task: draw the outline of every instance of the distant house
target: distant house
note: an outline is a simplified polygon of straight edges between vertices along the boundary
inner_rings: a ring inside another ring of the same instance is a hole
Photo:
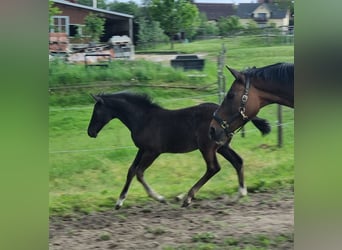
[[[59,8],[61,11],[60,15],[53,16],[53,24],[49,31],[53,33],[59,32],[66,33],[68,37],[74,37],[79,35],[83,35],[84,20],[87,15],[91,13],[94,13],[105,19],[105,28],[104,35],[100,38],[100,42],[107,42],[111,37],[116,36],[122,36],[127,35],[133,42],[133,16],[131,15],[115,12],[88,6],[77,4],[75,0],[71,1],[57,0],[53,0],[55,6]]]
[[[288,9],[281,9],[278,5],[274,4],[264,3],[239,3],[236,14],[240,19],[241,25],[245,25],[251,21],[255,21],[259,27],[265,27],[270,25],[270,23],[274,23],[278,27],[284,27],[284,30],[287,30],[287,26],[289,25],[290,13]]]
[[[194,3],[197,7],[200,13],[204,13],[209,21],[213,21],[217,22],[221,17],[226,18],[236,14],[236,12],[234,4],[218,3]]]

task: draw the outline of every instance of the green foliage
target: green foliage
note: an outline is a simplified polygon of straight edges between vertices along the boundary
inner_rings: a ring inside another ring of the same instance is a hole
[[[237,238],[233,237],[226,238],[224,241],[224,245],[229,249],[237,249],[235,250],[244,249],[256,250],[271,249],[277,249],[285,242],[293,242],[293,234],[281,234],[272,236],[268,236],[261,234],[250,234],[252,235],[248,235]]]
[[[219,34],[219,29],[216,23],[214,22],[208,22],[206,15],[204,13],[200,13],[199,18],[200,22],[199,26],[197,30],[196,36],[215,36]]]
[[[194,30],[196,30],[199,24],[199,13],[197,7],[189,2],[188,0],[152,0],[150,7],[151,13],[154,20],[158,21],[165,32],[170,38],[172,41],[172,37],[179,32],[183,31],[188,32],[190,36],[194,34]]]
[[[169,83],[183,85],[188,85],[199,84],[204,80],[208,82],[213,82],[216,76],[209,73],[215,69],[212,69],[214,63],[209,63],[205,69],[208,75],[204,78],[188,77],[189,73],[179,69],[175,69],[170,66],[143,60],[129,61],[116,60],[112,61],[108,68],[87,68],[83,65],[72,65],[56,59],[49,64],[49,86],[52,88],[67,86],[85,86],[91,84],[98,84],[101,86],[105,80],[107,83],[124,83],[128,86],[131,84],[143,83],[152,85],[160,84],[161,80],[165,84]],[[68,103],[71,105],[79,100],[72,98],[62,98],[64,105]],[[58,99],[53,89],[50,94],[50,102],[53,103]],[[78,92],[72,94],[77,95],[83,92],[80,89]],[[70,100],[73,103],[69,103]]]
[[[104,29],[105,19],[98,16],[96,14],[90,13],[85,18],[85,32],[86,34],[91,36],[92,41],[99,41],[101,35],[103,35],[104,31]]]
[[[77,3],[83,5],[89,6],[92,7],[93,5],[93,0],[77,0]],[[97,0],[97,8],[104,9],[106,9],[106,5],[105,0]]]
[[[141,17],[139,20],[139,33],[138,31],[139,46],[143,48],[148,48],[152,46],[158,42],[164,42],[168,41],[168,37],[164,34],[164,32],[161,28],[159,22],[153,21],[149,21],[145,18]]]
[[[218,27],[220,35],[221,35],[225,36],[234,34],[243,29],[243,27],[240,22],[239,17],[235,16],[225,17],[227,18],[221,17],[218,22]]]
[[[192,239],[195,242],[200,242],[209,243],[213,242],[214,238],[215,240],[215,235],[213,233],[209,232],[205,232],[203,233],[199,233],[193,236]]]
[[[262,29],[258,27],[257,23],[253,20],[249,21],[246,25],[245,30],[246,34],[251,35],[255,35],[260,34],[264,31]]]
[[[127,3],[123,2],[119,2],[115,0],[114,2],[111,2],[107,4],[108,9],[111,11],[113,11],[127,14],[135,16],[135,17],[139,15],[139,7],[134,1],[130,1]]]
[[[54,2],[51,0],[49,0],[49,27],[53,26],[52,22],[52,18],[51,20],[52,16],[53,16],[57,15],[61,13],[61,10],[56,6],[54,6]]]
[[[273,0],[273,3],[278,5],[281,9],[287,9],[289,10],[291,15],[294,14],[294,1],[292,0]]]

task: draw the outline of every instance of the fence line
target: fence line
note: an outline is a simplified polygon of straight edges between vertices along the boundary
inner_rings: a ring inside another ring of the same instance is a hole
[[[189,97],[174,98],[165,100],[163,100],[163,103],[174,102],[174,101],[183,100],[199,99],[205,97],[213,96],[217,96],[217,94],[209,94],[207,95],[201,95]],[[49,111],[61,111],[76,110],[80,110],[92,108],[94,106],[89,106],[91,105],[84,107],[80,107],[62,108],[57,108],[49,109]]]
[[[66,150],[62,150],[50,151],[49,154],[55,154],[72,153],[80,153],[84,152],[103,151],[112,151],[126,149],[136,149],[136,147],[134,146],[117,146],[119,147],[107,148],[102,148],[88,149],[84,149]],[[277,127],[281,125],[281,126],[285,127],[289,125],[294,123],[293,121],[291,122],[284,123],[280,124],[275,121],[276,125],[271,125],[271,127]],[[256,132],[260,130],[254,129],[250,129],[245,132]]]

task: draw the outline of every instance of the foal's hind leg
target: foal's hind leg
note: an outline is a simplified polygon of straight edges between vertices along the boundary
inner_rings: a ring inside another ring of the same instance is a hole
[[[216,157],[215,150],[205,151],[200,150],[205,160],[207,165],[207,169],[206,172],[194,186],[190,189],[183,202],[182,207],[186,207],[189,206],[197,191],[213,176],[218,172],[220,171],[220,167]]]
[[[247,194],[247,189],[244,183],[244,172],[243,161],[241,157],[232,149],[228,146],[230,145],[225,145],[221,147],[220,147],[217,152],[220,154],[232,164],[235,169],[237,173],[239,185],[239,194],[242,196],[246,196]]]
[[[166,202],[164,197],[155,192],[145,181],[144,178],[144,172],[152,163],[159,155],[160,154],[151,153],[143,159],[140,163],[138,168],[137,169],[137,173],[136,173],[138,181],[142,184],[146,191],[149,196],[154,199],[160,202],[164,203]]]

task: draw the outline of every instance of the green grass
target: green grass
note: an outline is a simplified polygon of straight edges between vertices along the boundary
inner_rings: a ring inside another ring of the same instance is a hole
[[[202,90],[190,90],[126,86],[128,87],[113,87],[55,91],[50,92],[49,130],[50,186],[50,209],[51,215],[63,215],[78,212],[89,213],[93,211],[112,209],[124,184],[128,168],[133,160],[137,150],[132,141],[128,130],[119,120],[114,120],[104,127],[96,140],[87,136],[87,128],[94,104],[88,93],[111,92],[127,89],[150,94],[156,102],[166,108],[173,109],[194,105],[203,102],[218,102],[216,85],[214,83],[212,89]],[[287,108],[283,108],[284,136],[284,144],[282,148],[277,148],[276,117],[277,105],[270,105],[261,110],[259,116],[268,119],[273,127],[271,133],[263,138],[251,123],[246,125],[246,138],[242,138],[240,134],[236,135],[231,144],[232,148],[244,158],[245,168],[245,181],[250,192],[260,192],[270,189],[293,186],[294,176],[294,157],[293,152],[294,146],[294,110]],[[170,200],[176,196],[187,191],[203,174],[205,170],[205,164],[199,151],[195,151],[187,154],[162,154],[145,173],[146,181],[158,192]],[[244,45],[245,41],[231,40],[224,40],[227,44],[227,63],[233,67],[240,69],[249,66],[261,66],[280,61],[293,61],[293,46],[281,46],[255,47]],[[223,194],[231,194],[237,191],[237,177],[234,169],[223,157],[219,156],[219,161],[223,169],[215,176],[198,192],[196,197],[202,199],[212,199]],[[213,55],[219,53],[222,40],[209,40],[184,45],[181,51],[189,51],[205,52]],[[128,207],[134,204],[143,203],[150,201],[141,185],[134,179],[123,207]],[[212,56],[211,72],[208,79],[216,79],[215,61]],[[232,80],[227,72],[227,90]],[[210,83],[204,80],[195,84],[204,85]],[[69,74],[69,66],[64,68],[65,74]],[[181,84],[191,84],[192,80],[188,80]],[[165,83],[161,76],[158,83]],[[149,64],[145,67],[157,67]],[[142,67],[143,63],[136,62]]]

